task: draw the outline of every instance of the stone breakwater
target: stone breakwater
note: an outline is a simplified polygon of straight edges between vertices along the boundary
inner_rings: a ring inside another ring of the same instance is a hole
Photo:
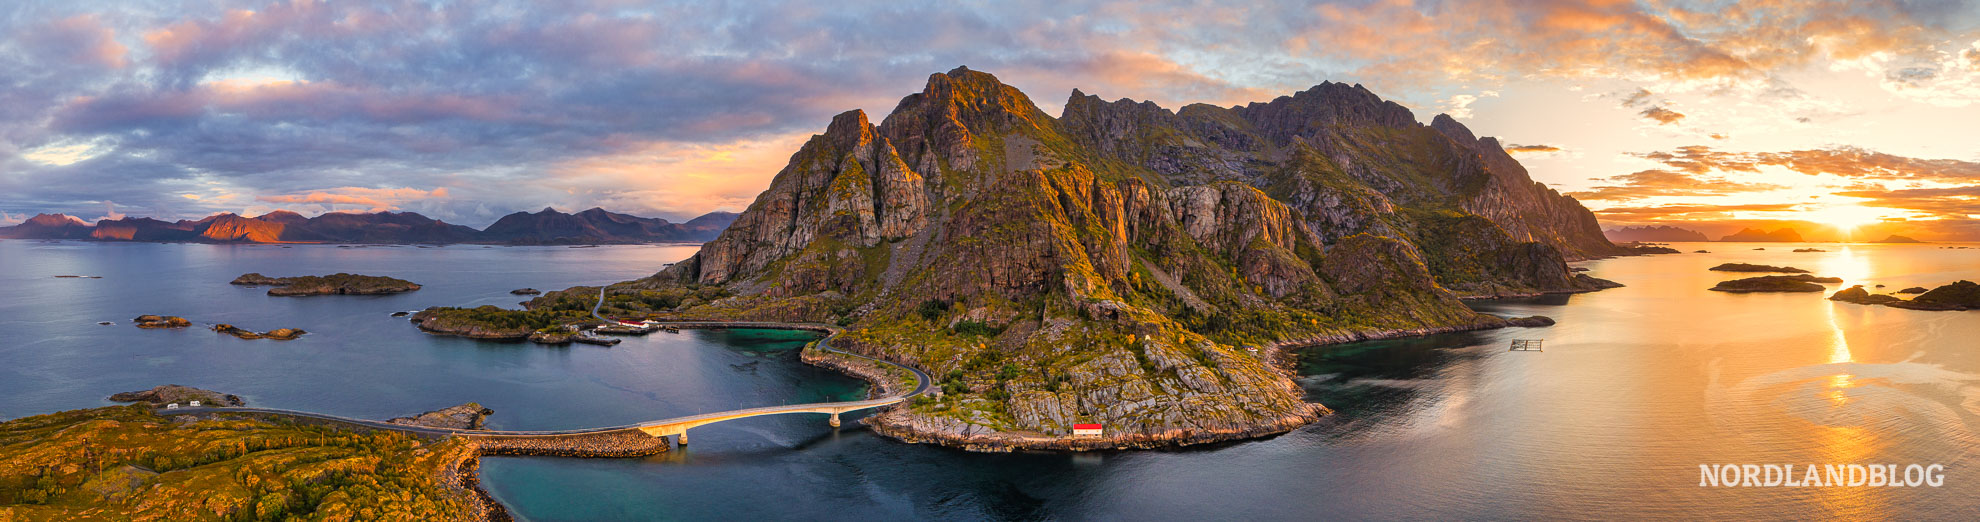
[[[459,491],[473,496],[475,500],[474,520],[490,522],[510,522],[515,519],[500,502],[479,485],[479,453],[475,451],[460,452],[458,457],[444,467],[440,481],[443,486],[455,491]]]
[[[663,453],[669,450],[669,443],[665,438],[650,436],[636,429],[571,435],[541,436],[512,436],[463,434],[457,435],[470,440],[481,455],[583,457],[641,457]]]

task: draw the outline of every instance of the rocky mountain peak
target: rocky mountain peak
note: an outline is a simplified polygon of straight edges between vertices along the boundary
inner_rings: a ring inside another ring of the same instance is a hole
[[[80,219],[62,214],[44,214],[38,214],[24,222],[26,224],[51,227],[58,226],[75,226],[86,225]]]
[[[881,125],[881,133],[891,139],[897,147],[908,149],[910,143],[919,144],[917,138],[946,144],[960,142],[977,133],[998,134],[1020,133],[1031,134],[1051,128],[1052,118],[1040,111],[1028,96],[1014,87],[1005,84],[990,74],[959,67],[946,73],[932,74],[921,92],[904,97]],[[903,155],[919,155],[920,150],[902,150]]]
[[[1434,117],[1431,123],[1432,128],[1463,145],[1474,146],[1479,140],[1468,128],[1447,114],[1441,113]]]

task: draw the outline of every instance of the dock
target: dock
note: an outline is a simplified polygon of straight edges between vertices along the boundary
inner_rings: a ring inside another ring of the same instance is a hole
[[[1539,339],[1513,339],[1509,351],[1544,351],[1542,348],[1543,340]]]

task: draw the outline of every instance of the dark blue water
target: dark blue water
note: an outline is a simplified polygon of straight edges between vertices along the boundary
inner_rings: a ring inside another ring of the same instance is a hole
[[[1070,519],[1443,518],[1488,519],[1677,517],[1973,519],[1980,516],[1980,436],[1980,313],[1935,313],[1831,303],[1814,294],[1729,295],[1703,290],[1728,275],[1703,269],[1727,261],[1791,264],[1858,283],[1931,286],[1980,275],[1980,251],[1897,245],[1838,247],[1817,255],[1713,245],[1721,254],[1616,259],[1589,263],[1597,274],[1632,286],[1579,296],[1477,303],[1492,314],[1554,316],[1560,325],[1322,347],[1302,353],[1299,383],[1339,415],[1280,437],[1178,450],[1079,454],[974,454],[886,440],[852,423],[833,431],[816,415],[762,417],[698,428],[689,449],[647,459],[490,458],[484,463],[484,484],[519,515],[535,520],[716,519]],[[170,382],[243,394],[254,404],[381,419],[476,400],[498,411],[489,421],[498,428],[545,429],[613,424],[720,409],[858,397],[863,384],[795,361],[803,336],[746,331],[655,334],[610,348],[492,343],[424,335],[388,313],[433,305],[513,304],[513,287],[558,288],[635,278],[692,253],[684,247],[526,248],[361,248],[0,242],[0,418],[105,404],[104,395]],[[1949,467],[1942,488],[1700,489],[1697,465],[1706,463],[1938,463]],[[348,271],[406,278],[427,285],[416,293],[379,297],[272,298],[225,282],[250,270],[277,275]],[[243,341],[204,330],[150,331],[128,326],[130,316],[158,312],[252,328],[300,327],[313,332],[297,342]],[[1546,352],[1506,352],[1513,338],[1545,338]],[[105,279],[54,279],[57,274],[102,275]]]

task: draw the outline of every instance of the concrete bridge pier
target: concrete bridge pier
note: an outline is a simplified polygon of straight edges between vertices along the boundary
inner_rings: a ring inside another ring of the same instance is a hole
[[[836,428],[841,427],[841,422],[839,413],[830,413],[830,417],[828,423],[831,427]]]
[[[681,433],[677,437],[677,445],[684,446],[688,444],[688,440],[687,433],[684,428]]]

